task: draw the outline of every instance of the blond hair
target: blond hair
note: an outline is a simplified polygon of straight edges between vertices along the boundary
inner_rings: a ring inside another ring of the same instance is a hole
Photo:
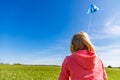
[[[93,45],[88,37],[88,34],[84,32],[80,32],[76,34],[75,34],[72,39],[71,41],[71,45],[70,49],[72,53],[77,51],[80,50],[86,50],[90,51],[95,52],[95,49]]]

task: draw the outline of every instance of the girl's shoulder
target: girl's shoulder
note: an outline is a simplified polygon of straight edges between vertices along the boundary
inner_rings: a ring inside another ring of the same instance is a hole
[[[63,62],[65,64],[69,63],[71,56],[66,56]]]
[[[64,60],[64,61],[68,61],[70,58],[70,56],[66,56]]]

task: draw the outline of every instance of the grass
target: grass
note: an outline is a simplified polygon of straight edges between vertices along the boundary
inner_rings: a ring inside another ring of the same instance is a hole
[[[30,66],[22,65],[0,65],[0,80],[57,80],[60,70],[60,67],[56,66],[32,66],[28,65]]]
[[[58,80],[58,78],[60,71],[60,67],[58,66],[43,66],[27,65],[0,65],[0,80]],[[107,73],[109,80],[120,80],[120,69],[116,68],[106,68]]]
[[[106,70],[109,80],[120,80],[120,69],[116,68],[106,68]]]

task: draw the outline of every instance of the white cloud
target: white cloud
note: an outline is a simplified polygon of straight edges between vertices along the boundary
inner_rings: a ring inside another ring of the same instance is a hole
[[[114,22],[109,21],[105,23],[105,27],[104,31],[107,35],[116,36],[120,36],[120,25],[116,24],[114,24]],[[117,21],[116,19],[115,22]],[[120,23],[120,22],[119,21],[119,23]]]
[[[34,57],[30,58],[30,57],[23,58],[23,61],[22,59],[20,63],[25,64],[29,64],[42,65],[61,65],[61,64],[63,60],[64,56],[62,55],[56,54],[58,55],[54,55],[43,57],[36,57],[38,58]]]
[[[96,51],[99,56],[103,61],[106,67],[107,66],[109,65],[114,66],[120,66],[120,62],[119,64],[120,58],[119,59],[120,53],[120,46],[118,45],[117,45],[113,44],[115,45],[111,44],[109,45],[97,46],[96,48],[98,49]]]
[[[102,53],[111,54],[120,54],[120,46],[119,45],[111,44],[109,45],[97,46],[96,48],[97,52],[101,53],[102,55]]]
[[[21,53],[24,55],[19,56],[15,53],[14,55],[11,55],[7,57],[4,55],[2,59],[3,62],[6,63],[14,64],[15,63],[28,64],[32,64],[41,65],[39,64],[46,65],[61,65],[62,62],[65,57],[66,56],[70,54],[69,47],[67,44],[69,42],[66,40],[62,40],[60,41],[59,41],[51,46],[49,47],[44,48],[46,49],[42,48],[41,49],[25,54],[27,53]]]
[[[97,30],[95,30],[92,37],[96,39],[110,39],[111,38],[112,39],[112,38],[120,38],[120,16],[119,15],[120,15],[120,13],[119,14],[114,14],[110,16],[109,18],[106,19],[105,22],[103,23],[103,27],[101,27],[101,29],[99,29],[99,31]],[[102,25],[101,26],[102,26]]]
[[[109,17],[108,20],[105,22],[104,27],[105,25],[103,32],[107,34],[107,35],[116,36],[120,36],[120,13],[116,13],[116,14],[111,15],[110,19]]]
[[[38,51],[34,53],[30,53],[30,54],[24,56],[21,61],[20,63],[25,64],[35,64],[50,65],[61,65],[62,62],[66,55],[70,53],[69,52],[66,48],[65,50],[65,47],[59,46],[55,46],[44,50]]]

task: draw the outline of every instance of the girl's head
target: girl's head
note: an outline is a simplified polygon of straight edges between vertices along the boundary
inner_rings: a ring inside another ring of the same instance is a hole
[[[90,51],[95,52],[95,49],[88,37],[87,33],[83,32],[78,32],[80,33],[75,34],[72,39],[71,41],[71,45],[70,49],[72,53],[77,51],[80,50],[86,50]]]

